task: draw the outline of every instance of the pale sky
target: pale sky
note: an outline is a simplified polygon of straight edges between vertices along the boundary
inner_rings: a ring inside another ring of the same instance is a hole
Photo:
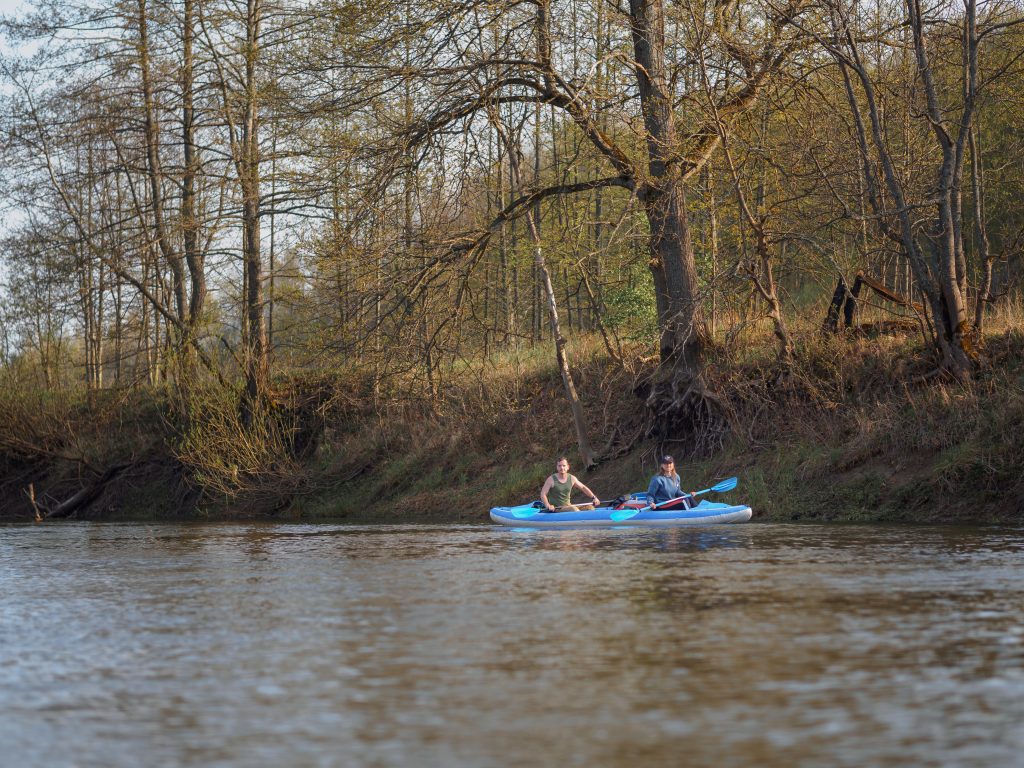
[[[24,5],[23,0],[0,0],[0,15],[11,15],[20,9]]]

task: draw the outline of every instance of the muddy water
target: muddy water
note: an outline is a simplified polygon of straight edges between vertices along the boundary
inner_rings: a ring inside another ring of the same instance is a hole
[[[73,524],[0,527],[0,764],[15,766],[618,766],[680,764],[703,766],[1010,766],[1024,762],[1024,529],[753,525],[679,530],[518,531],[488,527],[193,526]]]

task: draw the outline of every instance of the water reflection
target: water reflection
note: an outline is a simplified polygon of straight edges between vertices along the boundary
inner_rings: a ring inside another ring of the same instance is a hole
[[[665,552],[701,551],[714,548],[730,548],[751,546],[751,536],[740,526],[703,526],[645,529],[635,526],[616,526],[604,528],[566,528],[550,529],[523,527],[513,527],[504,530],[514,535],[513,541],[522,545],[542,549],[572,550],[576,549],[605,550],[617,550],[628,549],[649,551],[653,549]]]
[[[1023,530],[793,526],[519,531],[487,526],[139,526],[74,524],[0,528],[0,742],[11,765],[279,765],[426,766],[678,764],[699,765],[1012,765],[1024,748]]]

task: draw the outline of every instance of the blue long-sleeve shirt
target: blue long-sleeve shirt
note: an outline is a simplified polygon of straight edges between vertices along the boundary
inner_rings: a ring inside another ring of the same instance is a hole
[[[661,503],[668,500],[680,497],[685,495],[681,489],[679,476],[676,472],[672,477],[667,477],[663,475],[659,474],[653,477],[648,489],[648,499],[650,503]]]

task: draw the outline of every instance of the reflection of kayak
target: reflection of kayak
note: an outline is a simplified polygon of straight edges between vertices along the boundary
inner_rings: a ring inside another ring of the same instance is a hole
[[[529,513],[534,509],[533,503],[516,507],[495,507],[490,510],[490,518],[496,523],[518,527],[559,527],[636,525],[649,526],[674,526],[685,525],[739,523],[749,521],[752,516],[751,507],[744,505],[730,505],[703,500],[692,509],[653,510],[645,508],[633,517],[621,522],[611,519],[611,512],[619,507],[600,507],[596,509],[576,512],[550,512],[538,511],[534,514]]]

